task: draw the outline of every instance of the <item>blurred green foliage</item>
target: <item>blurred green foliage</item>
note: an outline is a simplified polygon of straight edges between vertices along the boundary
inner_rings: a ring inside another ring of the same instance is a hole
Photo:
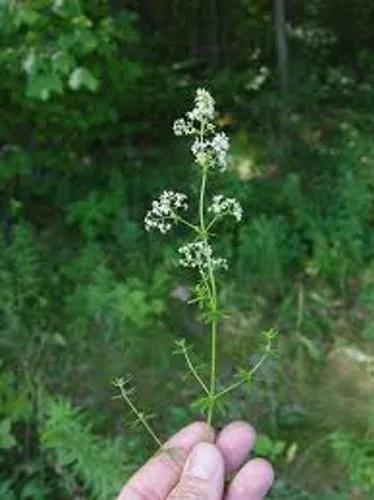
[[[245,209],[245,221],[238,229],[226,225],[221,243],[234,262],[223,287],[222,299],[234,312],[226,321],[221,335],[225,336],[221,359],[247,363],[255,351],[256,335],[262,328],[277,327],[281,333],[277,357],[267,366],[248,401],[240,398],[228,409],[228,418],[249,418],[262,433],[255,452],[275,461],[279,478],[271,498],[319,499],[372,498],[373,489],[373,384],[374,217],[373,202],[374,180],[374,54],[373,3],[367,0],[316,0],[287,3],[290,89],[288,95],[279,95],[273,22],[270,1],[165,1],[3,0],[0,9],[0,499],[112,498],[126,477],[149,453],[147,441],[123,425],[123,405],[112,399],[111,378],[132,373],[137,377],[139,401],[158,415],[155,425],[159,431],[171,432],[196,416],[186,404],[194,393],[177,359],[170,356],[174,339],[185,337],[205,350],[206,342],[195,311],[185,304],[186,278],[175,273],[172,241],[149,239],[141,227],[146,206],[164,185],[191,190],[184,148],[171,141],[171,124],[199,85],[210,89],[225,112],[218,119],[233,138],[232,170],[219,188],[230,188]],[[221,372],[229,374],[234,366],[223,360]]]

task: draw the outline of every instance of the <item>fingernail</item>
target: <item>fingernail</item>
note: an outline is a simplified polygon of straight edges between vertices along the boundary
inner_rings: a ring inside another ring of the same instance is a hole
[[[194,447],[189,457],[186,469],[189,474],[194,477],[205,480],[210,479],[216,472],[220,465],[221,458],[218,451],[213,444],[206,443],[200,443]]]

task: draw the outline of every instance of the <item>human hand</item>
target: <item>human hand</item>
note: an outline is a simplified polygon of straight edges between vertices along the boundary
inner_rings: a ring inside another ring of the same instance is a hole
[[[160,452],[153,457],[135,473],[124,487],[117,500],[259,500],[264,497],[272,485],[274,478],[272,466],[265,460],[257,458],[250,460],[243,465],[255,441],[255,430],[245,422],[234,422],[229,424],[215,437],[213,429],[204,422],[196,422],[184,428],[167,441]],[[230,481],[225,489],[225,477],[231,477]]]

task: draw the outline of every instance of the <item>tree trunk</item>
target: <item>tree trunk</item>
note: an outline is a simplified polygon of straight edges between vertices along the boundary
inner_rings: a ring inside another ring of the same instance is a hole
[[[212,66],[216,66],[219,61],[219,22],[218,5],[217,0],[209,0],[205,5],[206,13],[206,17],[207,31],[205,37],[205,41],[206,47],[205,51],[208,64]],[[204,5],[204,1],[202,4]]]
[[[287,95],[289,88],[289,73],[288,52],[288,48],[286,35],[285,16],[285,0],[273,0],[274,12],[274,18],[276,37],[276,44],[278,60],[278,65],[280,80],[281,91],[283,95]]]

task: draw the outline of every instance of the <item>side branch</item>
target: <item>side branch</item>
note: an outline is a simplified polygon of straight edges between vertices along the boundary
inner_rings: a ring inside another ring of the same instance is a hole
[[[180,351],[183,355],[185,359],[187,365],[191,373],[195,379],[202,388],[206,394],[209,394],[209,390],[207,386],[199,374],[196,368],[193,364],[188,352],[188,350],[184,341],[182,341],[177,343],[180,347]]]
[[[119,378],[114,381],[113,385],[119,389],[121,395],[124,400],[136,417],[136,418],[155,442],[160,449],[162,447],[162,443],[154,431],[149,424],[144,414],[136,408],[135,404],[134,404],[129,395],[129,391],[125,388],[126,382],[123,378]]]

